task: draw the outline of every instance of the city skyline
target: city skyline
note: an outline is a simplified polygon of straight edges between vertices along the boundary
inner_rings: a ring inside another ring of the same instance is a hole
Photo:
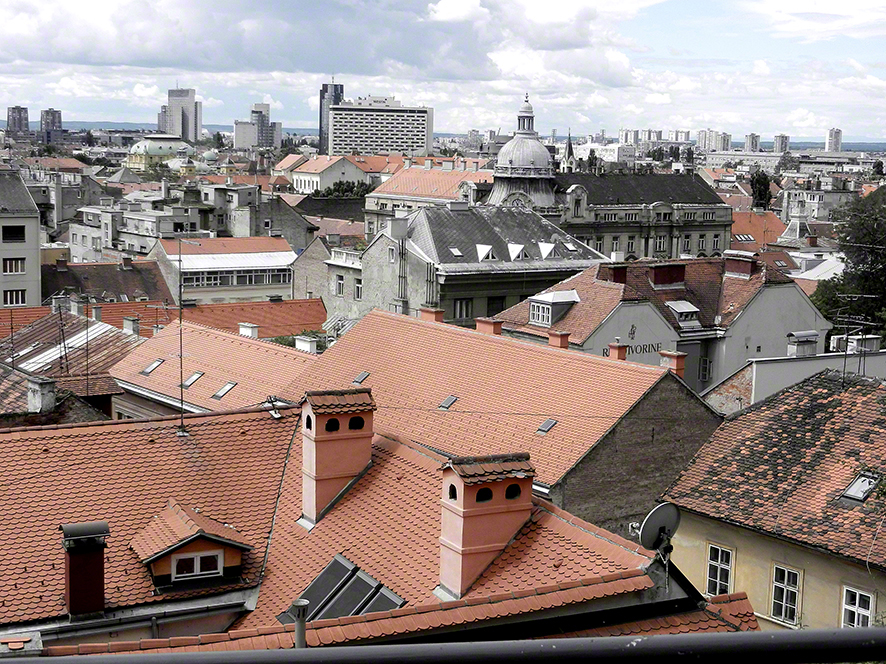
[[[600,1],[546,3],[543,9],[529,0],[507,3],[496,0],[440,0],[436,2],[330,2],[293,11],[292,3],[270,3],[257,8],[230,3],[173,3],[164,1],[150,4],[125,2],[112,6],[75,2],[0,8],[3,65],[0,80],[5,105],[62,109],[66,121],[150,122],[171,87],[195,88],[204,107],[204,124],[231,124],[251,103],[267,103],[286,127],[316,128],[320,86],[332,80],[346,84],[347,96],[394,95],[406,104],[433,106],[437,132],[465,132],[471,128],[513,130],[513,112],[524,92],[529,90],[541,133],[584,135],[605,127],[611,135],[620,128],[697,129],[711,127],[740,137],[753,131],[768,143],[776,133],[823,142],[829,127],[842,127],[845,141],[886,139],[886,113],[877,106],[886,84],[886,64],[875,49],[886,32],[886,9],[869,0],[832,5],[817,1],[788,0],[776,7],[754,0],[714,7],[696,1],[628,0],[614,8]],[[170,28],[157,35],[149,26],[163,21]]]

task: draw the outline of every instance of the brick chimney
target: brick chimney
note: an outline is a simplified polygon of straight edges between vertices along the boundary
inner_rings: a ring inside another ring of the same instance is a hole
[[[369,387],[345,390],[321,391],[308,391],[300,403],[302,410],[303,478],[303,517],[312,524],[317,523],[346,489],[365,472],[371,463],[371,445],[373,433],[373,416],[376,406]]]
[[[124,270],[132,270],[132,256],[123,256],[121,260],[121,265],[120,263],[119,269]]]
[[[464,594],[489,565],[503,550],[530,518],[532,507],[532,482],[535,472],[526,453],[519,454],[452,458],[443,467],[442,507],[440,549],[440,595],[458,598]]]
[[[475,319],[476,326],[476,330],[484,334],[493,335],[502,335],[502,321],[486,317],[480,317]]]
[[[548,342],[550,346],[558,348],[569,348],[569,340],[570,332],[548,330]]]
[[[622,344],[619,337],[616,337],[614,342],[609,343],[608,346],[610,351],[609,355],[610,359],[622,360],[626,360],[627,356],[628,344]]]
[[[110,534],[108,523],[100,520],[58,526],[63,533],[63,546],[65,550],[65,599],[68,612],[72,615],[94,614],[103,612],[105,603],[104,586],[104,550],[107,546],[105,540]]]
[[[662,350],[658,352],[661,357],[660,366],[665,367],[674,372],[680,379],[684,378],[685,370],[685,360],[687,353],[669,350]]]
[[[420,319],[424,321],[443,323],[444,321],[444,310],[432,307],[420,307]]]
[[[806,236],[807,241],[809,247],[817,247],[818,245],[818,236],[816,235],[811,234]]]
[[[753,253],[744,251],[730,250],[724,251],[725,271],[728,276],[749,279],[754,270],[756,259]]]
[[[685,264],[679,263],[666,263],[662,264],[655,264],[650,267],[649,273],[649,277],[654,289],[656,290],[676,288],[682,288],[685,284]]]

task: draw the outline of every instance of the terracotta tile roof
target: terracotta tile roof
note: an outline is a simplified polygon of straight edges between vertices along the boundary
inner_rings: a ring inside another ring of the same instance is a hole
[[[331,234],[337,234],[345,236],[355,236],[364,237],[364,226],[362,223],[344,219],[336,219],[324,217],[312,216],[306,216],[308,220],[320,229],[315,235],[325,236]]]
[[[264,402],[269,395],[282,396],[281,391],[316,360],[317,356],[275,343],[254,339],[184,321],[182,326],[185,355],[183,372],[186,379],[196,372],[203,372],[202,376],[184,391],[185,402],[199,409],[226,410],[254,405]],[[128,384],[179,400],[180,395],[181,373],[179,362],[179,323],[175,320],[110,369],[111,375],[124,386]],[[227,382],[235,382],[236,386],[219,399],[212,398]],[[147,375],[141,373],[158,358],[165,361]]]
[[[529,459],[529,454],[518,454],[495,455],[475,457],[453,457],[443,466],[452,468],[457,474],[465,480],[465,485],[494,480],[499,481],[510,478],[535,477],[535,470]]]
[[[727,418],[665,494],[665,498],[690,511],[850,559],[886,570],[886,542],[879,534],[885,500],[877,490],[864,501],[854,501],[841,496],[864,467],[881,474],[886,466],[886,388],[880,380],[847,375],[844,386],[841,372],[828,369]]]
[[[108,385],[106,381],[93,381],[93,377],[107,377],[109,369],[132,351],[145,340],[141,337],[127,334],[106,323],[95,321],[63,311],[55,314],[50,313],[16,332],[15,336],[0,340],[0,361],[9,362],[14,351],[16,367],[28,372],[55,378],[70,377],[74,379],[64,386],[82,396],[87,395],[85,391],[86,383],[83,379],[88,373],[91,388],[100,389]],[[96,394],[90,389],[89,394]]]
[[[55,170],[71,172],[81,172],[88,165],[74,158],[66,157],[31,157],[23,159],[25,163],[32,167],[36,167],[48,170]]]
[[[861,190],[860,197],[866,197],[875,191],[881,186],[880,183],[869,183],[861,185]]]
[[[349,155],[344,157],[361,170],[367,173],[395,173],[403,167],[404,161],[403,155],[395,154],[390,155]]]
[[[811,297],[815,292],[819,284],[819,281],[815,280],[798,278],[794,277],[793,279],[796,284],[800,287],[807,296]]]
[[[328,315],[321,298],[299,300],[285,300],[281,302],[249,302],[206,304],[183,308],[181,317],[187,321],[239,334],[239,323],[246,322],[259,326],[258,335],[263,339],[275,337],[296,335],[306,331],[320,330]]]
[[[286,156],[273,167],[273,170],[285,170],[290,169],[298,165],[301,161],[306,159],[306,157],[300,153],[293,153]]]
[[[354,380],[363,370],[370,374],[361,385],[370,387],[379,410],[374,417],[375,429],[420,441],[451,456],[504,454],[519,450],[530,452],[539,482],[556,483],[667,371],[663,368],[609,360],[588,354],[568,351],[374,310],[320,356],[316,363],[277,396],[297,400],[308,390],[321,386],[336,389],[352,389]],[[539,426],[550,417],[558,422],[545,436],[537,433]],[[440,403],[450,394],[459,398],[448,410],[438,410]],[[566,377],[570,382],[570,390],[550,389]],[[588,413],[587,403],[594,403],[593,415]],[[619,384],[619,391],[609,389],[611,384]]]
[[[291,247],[283,237],[258,237],[220,238],[201,238],[199,245],[181,243],[182,255],[231,254],[246,253],[291,252]],[[168,256],[178,256],[178,241],[161,239],[160,242]]]
[[[667,634],[682,634],[704,632],[723,632],[758,631],[759,627],[754,611],[745,593],[737,593],[730,595],[713,596],[703,607],[696,610],[660,617],[651,617],[644,620],[600,627],[566,633],[556,636],[564,638]]]
[[[16,370],[5,364],[0,364],[0,413],[8,414],[28,412],[28,375]]]
[[[767,211],[761,214],[751,211],[733,211],[732,240],[733,245],[743,244],[739,246],[735,246],[731,248],[744,250],[747,243],[741,243],[736,240],[736,235],[751,235],[754,239],[754,246],[753,251],[758,251],[768,244],[776,241],[781,234],[786,230],[786,225],[771,211]]]
[[[272,192],[274,183],[278,176],[260,175],[195,175],[182,178],[182,181],[195,181],[204,182],[210,184],[228,184],[228,177],[233,185],[249,185],[258,186],[262,192]],[[284,181],[287,186],[291,183],[284,178]]]
[[[256,583],[271,528],[282,468],[291,444],[295,419],[294,411],[281,409],[283,417],[275,420],[266,411],[184,416],[189,435],[185,441],[177,435],[178,417],[149,420],[124,420],[12,430],[1,434],[4,453],[3,481],[0,485],[0,537],[6,546],[0,565],[0,622],[4,625],[67,616],[64,600],[65,574],[59,524],[104,519],[111,525],[105,567],[107,608],[112,609],[169,600],[170,594],[156,595],[149,574],[128,543],[166,506],[168,496],[201,510],[201,514],[232,525],[248,540],[262,547],[243,556],[243,572],[247,586]],[[192,590],[173,597],[218,593],[235,587],[230,585],[215,589]],[[24,564],[29,573],[20,573]]]
[[[173,301],[173,297],[156,261],[139,260],[132,262],[132,269],[121,269],[120,263],[68,263],[65,270],[59,271],[55,263],[41,265],[42,292],[48,296],[60,293],[92,296],[99,300],[107,298],[121,301],[124,294],[133,302],[142,297],[155,301]]]
[[[307,401],[315,414],[336,414],[356,412],[362,412],[367,410],[376,411],[377,407],[369,388],[356,388],[345,390],[311,391],[306,392],[301,402]]]
[[[40,306],[38,307],[4,308],[0,314],[0,339],[4,339],[14,332],[17,332],[28,325],[42,318],[51,312],[50,306]]]
[[[149,562],[178,544],[200,535],[209,535],[237,545],[241,548],[248,550],[253,548],[235,528],[197,512],[193,509],[180,504],[171,498],[164,509],[158,514],[132,539],[130,546],[144,564]]]
[[[122,330],[124,317],[135,317],[140,319],[140,336],[147,338],[153,335],[152,325],[166,325],[173,317],[167,307],[168,305],[160,301],[100,303],[102,322]],[[0,313],[0,339],[4,339],[10,335],[10,312],[12,319],[13,330],[17,333],[23,328],[51,313],[51,308],[46,306],[15,309],[7,309]],[[93,313],[93,304],[85,304],[85,314],[91,318]]]
[[[94,396],[103,395],[122,394],[123,390],[119,386],[115,380],[108,374],[101,374],[97,375],[63,376],[56,378],[57,386],[66,389],[79,395],[85,395]]]
[[[292,170],[293,173],[320,173],[333,166],[345,157],[339,156],[319,155],[314,158],[310,158],[305,162],[301,164]]]
[[[786,273],[791,270],[797,270],[799,267],[792,257],[786,251],[761,251],[756,254],[757,259],[764,263],[772,269]]]
[[[369,196],[386,196],[390,195],[423,198],[454,200],[459,199],[459,187],[462,182],[492,182],[493,171],[452,170],[448,171],[413,167],[408,169],[404,168],[376,188]]]

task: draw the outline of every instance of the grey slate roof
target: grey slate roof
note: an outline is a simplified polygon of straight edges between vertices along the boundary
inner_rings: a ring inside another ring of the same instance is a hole
[[[538,269],[542,267],[574,267],[579,269],[605,257],[579,242],[536,213],[523,208],[482,206],[455,211],[443,206],[423,207],[413,215],[410,225],[412,243],[433,261],[455,271],[459,268],[471,270],[509,270]],[[511,260],[508,243],[522,245],[529,259]],[[476,245],[490,245],[497,260],[480,261]],[[539,242],[555,244],[555,251],[543,260]],[[449,247],[457,247],[463,256],[455,256]],[[564,245],[571,242],[576,251],[570,251]]]
[[[713,189],[699,177],[692,175],[648,174],[612,175],[600,176],[584,173],[562,173],[556,175],[558,193],[564,193],[571,186],[576,184],[584,186],[588,192],[588,203],[595,205],[610,205],[651,204],[656,202],[723,205],[723,202]]]
[[[132,262],[132,269],[123,270],[119,263],[94,263],[68,264],[63,272],[59,272],[56,264],[41,264],[42,294],[43,299],[61,293],[92,296],[102,302],[106,295],[111,296],[118,301],[124,301],[121,296],[125,294],[132,302],[141,297],[146,297],[150,300],[172,301],[173,297],[156,261],[139,260]]]
[[[10,170],[0,170],[0,215],[29,214],[38,215],[38,210],[27,188],[18,172]]]

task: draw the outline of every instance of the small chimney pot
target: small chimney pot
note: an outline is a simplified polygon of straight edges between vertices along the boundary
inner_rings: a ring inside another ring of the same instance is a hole
[[[68,270],[67,264],[68,262],[66,258],[60,258],[62,257],[56,259],[56,268],[57,272],[67,272]]]
[[[669,350],[661,350],[659,353],[661,357],[660,366],[665,367],[672,371],[679,377],[683,379],[685,375],[685,361],[687,353]]]
[[[487,317],[480,317],[475,319],[476,326],[476,330],[484,334],[493,335],[502,335],[502,321]]]
[[[299,335],[295,337],[295,348],[298,350],[316,355],[318,352],[318,341],[316,337],[314,337],[303,335]]]
[[[549,330],[548,335],[549,345],[558,348],[569,348],[569,340],[570,332],[562,331]]]
[[[246,322],[242,322],[238,324],[239,326],[239,335],[255,339],[258,339],[259,327],[258,325]]]
[[[139,318],[130,316],[128,316],[123,318],[123,330],[125,334],[136,336],[140,335],[140,323]]]
[[[28,412],[33,413],[43,413],[51,411],[55,407],[56,399],[56,381],[52,379],[39,376],[28,376]]]
[[[420,307],[420,319],[423,321],[443,323],[445,313],[442,309],[431,307]]]
[[[615,359],[621,361],[626,360],[629,346],[620,342],[620,338],[616,337],[614,342],[609,343],[610,355],[609,354],[610,359]]]
[[[102,318],[102,305],[94,305],[91,307],[92,311],[92,316],[93,320],[101,322]]]

